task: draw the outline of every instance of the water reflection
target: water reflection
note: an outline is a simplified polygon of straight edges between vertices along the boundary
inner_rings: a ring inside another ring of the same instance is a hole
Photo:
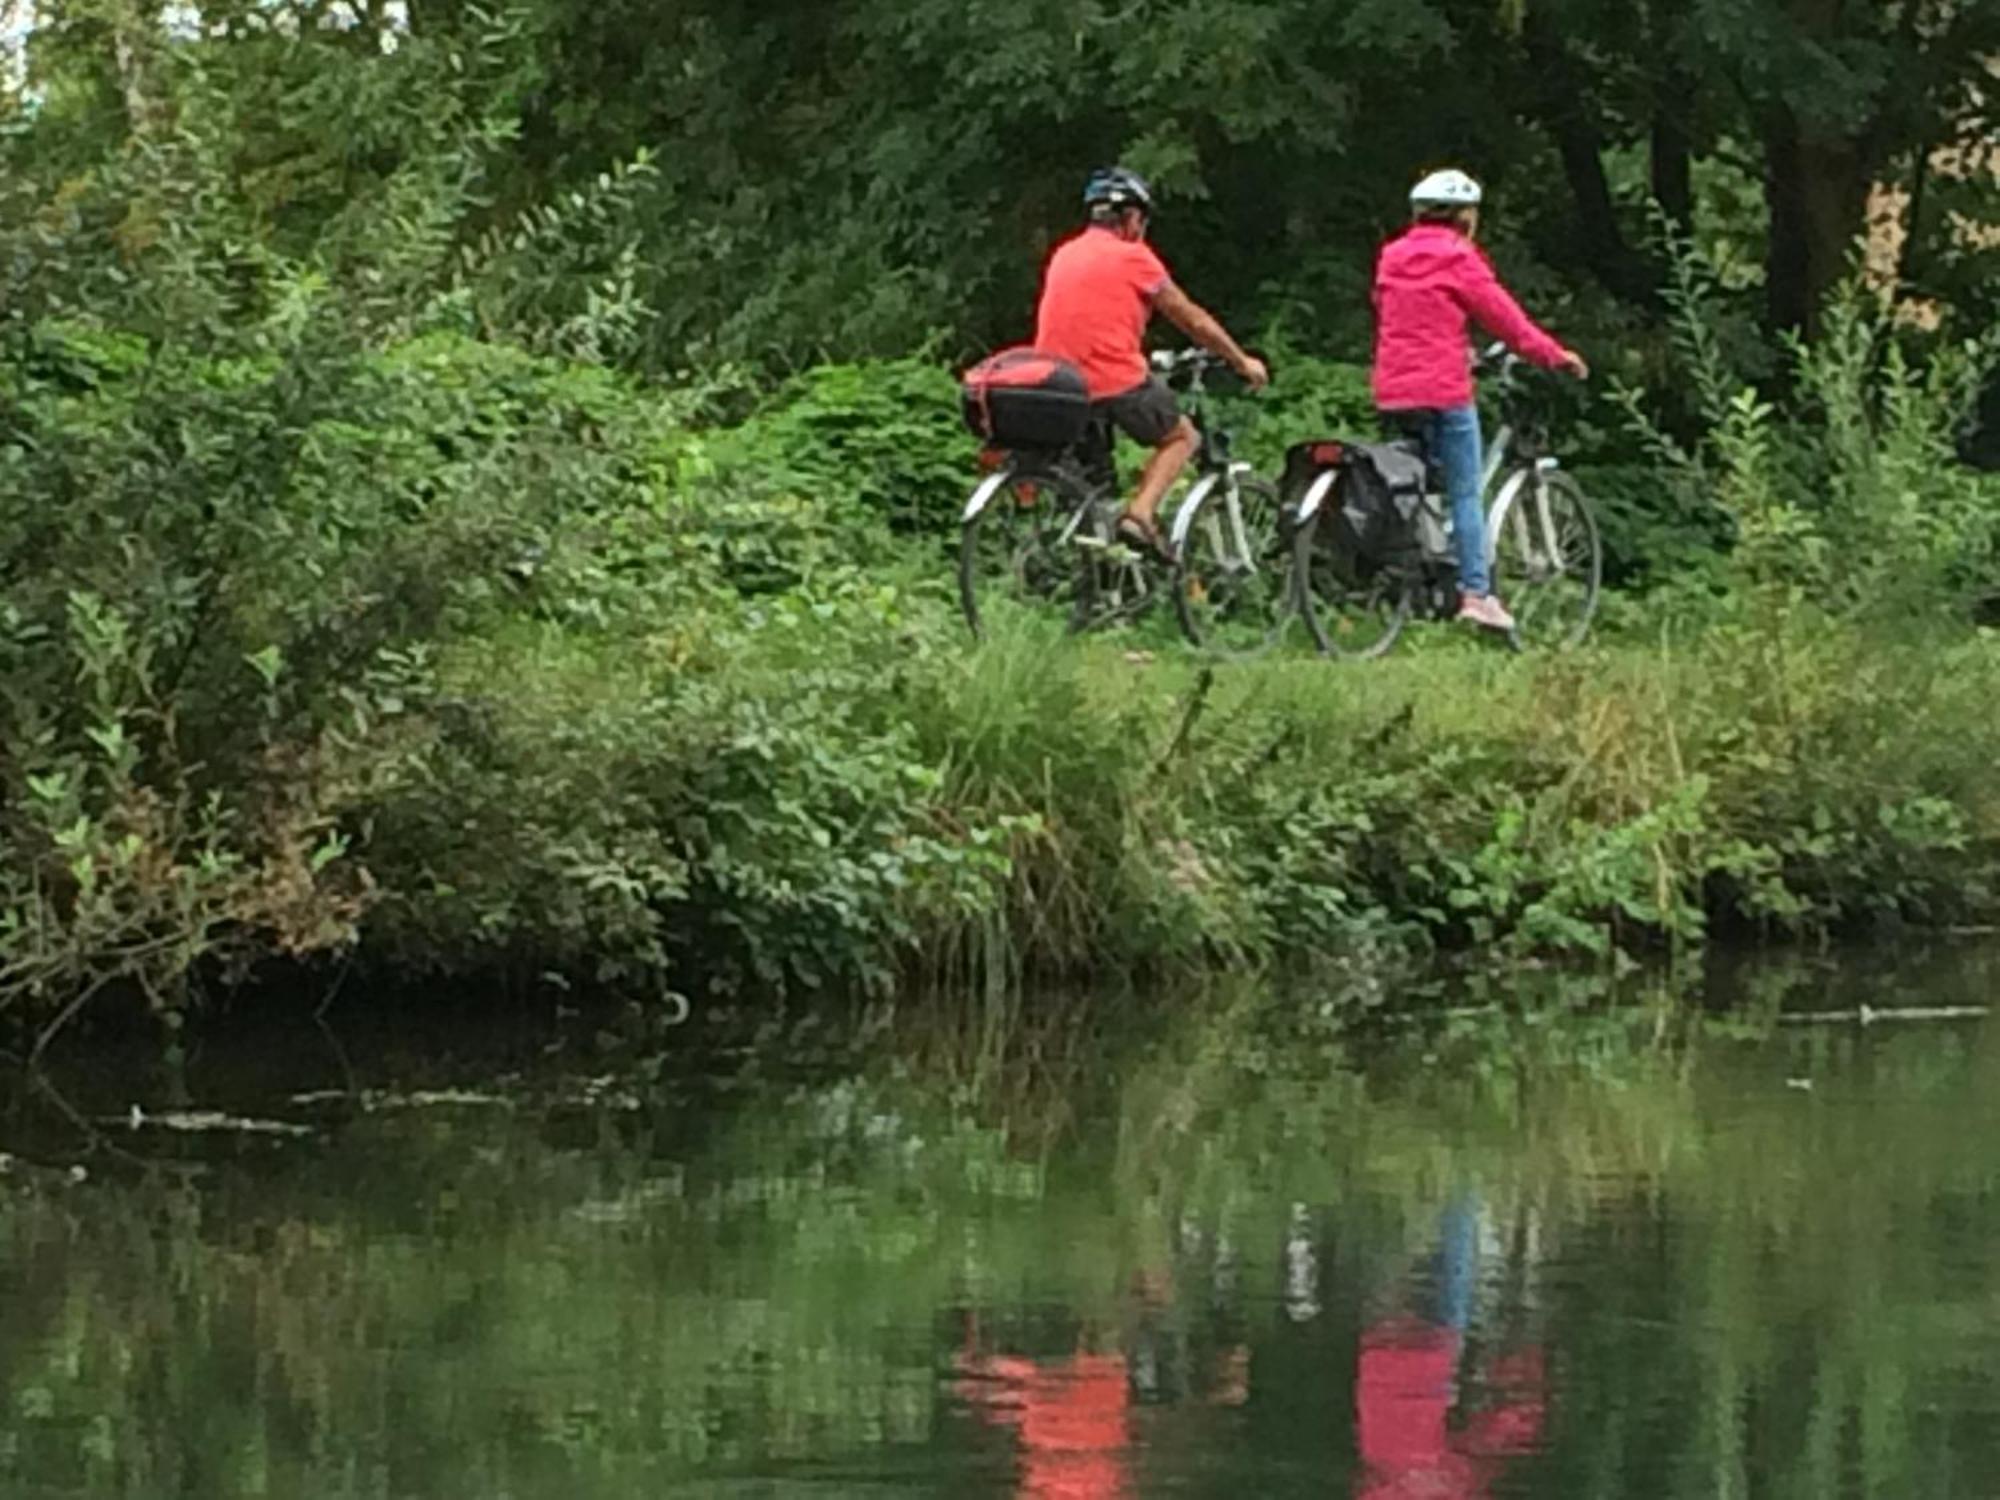
[[[0,1173],[0,1493],[48,1500],[312,1495],[330,1500],[935,1494],[1092,1500],[1160,1495],[1417,1497],[1984,1494],[2000,1460],[1999,1190],[2000,1031],[1965,1024],[1900,1030],[1752,1025],[1680,1036],[1651,1016],[1587,1014],[1554,1026],[1492,1017],[1355,1061],[1251,1003],[1208,1010],[1164,1042],[1134,1053],[1065,1115],[1088,1123],[1053,1140],[978,1105],[947,1107],[923,1086],[877,1077],[729,1092],[729,1106],[556,1111],[451,1105],[316,1114],[313,1139],[213,1139],[170,1172]]]
[[[1476,1361],[1468,1354],[1468,1331],[1482,1287],[1480,1265],[1483,1216],[1476,1194],[1461,1190],[1442,1212],[1433,1274],[1412,1283],[1361,1334],[1355,1382],[1356,1439],[1364,1472],[1354,1492],[1368,1500],[1423,1496],[1453,1500],[1486,1495],[1508,1461],[1535,1451],[1541,1439],[1546,1401],[1544,1348],[1537,1342],[1517,1343]],[[1477,1402],[1463,1400],[1468,1388],[1485,1396]]]

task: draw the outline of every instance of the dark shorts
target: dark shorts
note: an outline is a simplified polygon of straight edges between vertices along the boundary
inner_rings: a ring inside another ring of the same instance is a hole
[[[1179,425],[1181,414],[1177,400],[1171,390],[1157,377],[1152,377],[1130,390],[1094,403],[1095,412],[1108,420],[1138,444],[1156,448]]]

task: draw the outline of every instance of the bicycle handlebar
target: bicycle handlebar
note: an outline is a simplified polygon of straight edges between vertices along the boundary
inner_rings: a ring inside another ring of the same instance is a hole
[[[1232,362],[1221,355],[1197,347],[1177,350],[1156,350],[1148,358],[1149,369],[1167,382],[1170,387],[1195,398],[1205,394],[1207,376],[1219,371],[1233,371]]]
[[[1200,348],[1188,348],[1179,350],[1156,350],[1151,354],[1149,362],[1153,370],[1164,375],[1190,371],[1202,373],[1228,367],[1228,362],[1218,355]]]
[[[1476,373],[1483,375],[1496,373],[1504,377],[1513,375],[1526,363],[1503,342],[1495,341],[1478,352],[1472,363]]]

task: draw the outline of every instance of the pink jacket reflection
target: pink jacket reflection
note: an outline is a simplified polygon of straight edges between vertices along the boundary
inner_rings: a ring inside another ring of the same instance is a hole
[[[1540,1439],[1545,1411],[1543,1357],[1536,1347],[1496,1360],[1487,1370],[1487,1384],[1505,1398],[1499,1404],[1474,1414],[1457,1432],[1450,1431],[1446,1421],[1455,1401],[1455,1374],[1461,1350],[1457,1331],[1411,1318],[1395,1318],[1376,1324],[1362,1336],[1356,1383],[1357,1438],[1365,1473],[1356,1491],[1359,1500],[1479,1500],[1508,1460],[1534,1450]]]

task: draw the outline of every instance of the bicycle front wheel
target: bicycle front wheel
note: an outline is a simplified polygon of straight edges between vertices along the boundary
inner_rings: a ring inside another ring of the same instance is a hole
[[[1077,555],[1067,538],[1086,497],[1073,481],[1061,476],[1010,470],[978,512],[962,523],[958,578],[962,612],[975,638],[985,639],[992,615],[1012,605],[1061,608],[1074,622],[1082,605]]]
[[[1194,647],[1239,660],[1257,655],[1276,645],[1297,613],[1289,567],[1289,550],[1281,531],[1277,488],[1262,478],[1225,479],[1194,502],[1196,508],[1181,529],[1185,539],[1173,582],[1176,611],[1183,633]]]
[[[1536,470],[1525,472],[1489,528],[1495,585],[1516,619],[1519,641],[1526,646],[1562,648],[1578,645],[1588,632],[1600,599],[1603,563],[1600,537],[1591,507],[1577,482],[1565,472]]]
[[[1297,607],[1317,650],[1323,655],[1361,659],[1380,657],[1393,648],[1412,611],[1412,592],[1410,576],[1398,569],[1373,566],[1332,544],[1335,521],[1324,508],[1296,531],[1293,544],[1293,573]]]

